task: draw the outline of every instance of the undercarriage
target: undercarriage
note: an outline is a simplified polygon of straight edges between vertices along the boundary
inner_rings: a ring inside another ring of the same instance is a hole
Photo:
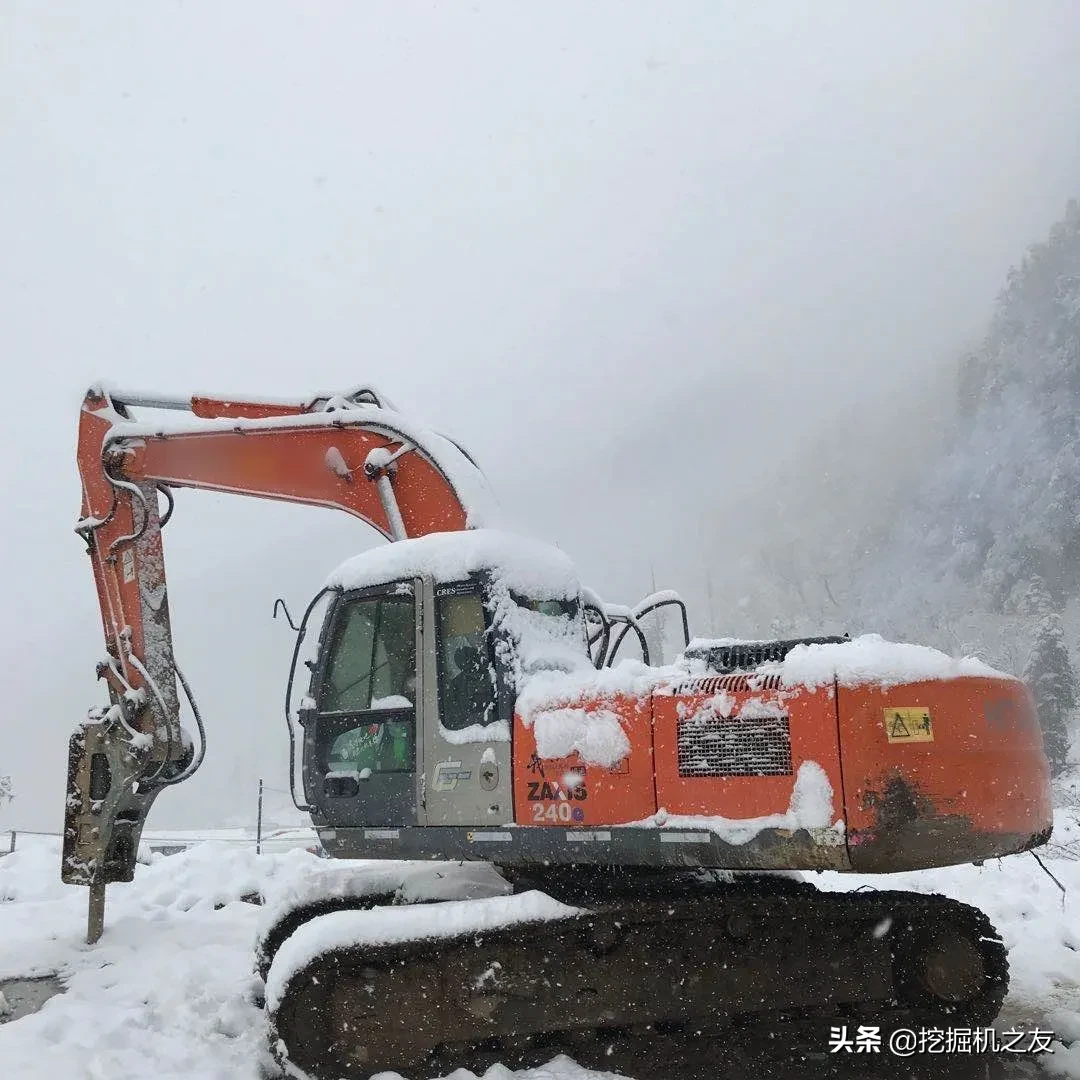
[[[975,1077],[988,1059],[912,1061],[881,1054],[856,1061],[828,1052],[831,1028],[876,1026],[886,1041],[891,1029],[987,1027],[998,1014],[1008,983],[1006,951],[983,913],[949,898],[896,892],[828,893],[787,877],[662,873],[593,868],[538,876],[510,876],[517,894],[537,888],[570,907],[567,914],[475,932],[440,934],[440,904],[430,905],[431,935],[397,942],[317,949],[330,915],[312,905],[290,919],[313,945],[310,961],[286,973],[274,972],[274,955],[263,955],[264,971],[277,988],[268,1009],[272,1048],[288,1073],[327,1080],[393,1071],[414,1078],[444,1075],[463,1065],[478,1072],[494,1062],[524,1068],[566,1053],[581,1065],[649,1080],[674,1075],[737,1075],[765,1067],[768,1075],[827,1075],[832,1070],[889,1066],[888,1076],[916,1075],[925,1066],[941,1077],[945,1065]],[[393,894],[333,901],[338,910],[352,908],[359,927],[366,915],[386,919]]]

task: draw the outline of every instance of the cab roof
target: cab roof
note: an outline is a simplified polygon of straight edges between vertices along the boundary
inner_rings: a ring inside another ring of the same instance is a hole
[[[576,599],[580,593],[580,584],[572,562],[561,550],[544,542],[493,529],[473,529],[458,532],[438,533],[394,542],[365,551],[341,564],[327,579],[326,586],[350,589],[366,588],[416,576],[432,577],[437,584],[464,580],[474,573],[485,571],[494,579],[513,591],[534,599]]]

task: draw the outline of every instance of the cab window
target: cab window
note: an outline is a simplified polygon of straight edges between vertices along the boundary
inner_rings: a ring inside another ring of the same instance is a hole
[[[322,684],[319,706],[321,712],[351,712],[390,708],[410,708],[414,706],[416,669],[416,641],[414,602],[411,594],[349,599],[338,617]]]
[[[446,730],[461,730],[474,725],[486,725],[497,721],[496,692],[483,606],[476,586],[468,586],[436,598],[439,675],[440,723]]]
[[[416,631],[414,599],[411,594],[395,594],[346,600],[336,617],[319,696],[319,745],[322,768],[328,779],[374,773],[412,771],[415,758]]]

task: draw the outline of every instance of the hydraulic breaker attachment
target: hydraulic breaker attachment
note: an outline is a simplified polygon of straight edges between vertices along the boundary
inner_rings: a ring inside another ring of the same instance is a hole
[[[160,787],[140,784],[137,779],[147,771],[147,755],[133,748],[131,737],[120,724],[88,722],[70,738],[69,745],[61,878],[65,883],[90,886],[87,940],[91,945],[100,938],[103,928],[105,887],[107,883],[132,881],[141,834],[149,809]]]

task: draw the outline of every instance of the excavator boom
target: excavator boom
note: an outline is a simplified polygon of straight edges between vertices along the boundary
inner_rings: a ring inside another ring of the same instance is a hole
[[[106,652],[97,672],[108,684],[111,704],[78,729],[70,745],[62,872],[64,881],[92,886],[90,938],[100,934],[103,890],[107,882],[131,879],[141,828],[157,792],[188,777],[202,758],[180,725],[179,685],[185,686],[174,659],[161,531],[172,512],[174,487],[192,487],[335,508],[358,517],[389,540],[457,530],[479,522],[491,502],[485,479],[469,455],[451,440],[409,424],[371,388],[299,401],[238,401],[199,396],[183,399],[94,388],[87,393],[81,409],[77,457],[83,492],[81,515],[75,529],[87,543],[102,615]],[[155,409],[153,422],[135,422],[133,409]],[[168,501],[163,515],[159,508],[159,495]]]

